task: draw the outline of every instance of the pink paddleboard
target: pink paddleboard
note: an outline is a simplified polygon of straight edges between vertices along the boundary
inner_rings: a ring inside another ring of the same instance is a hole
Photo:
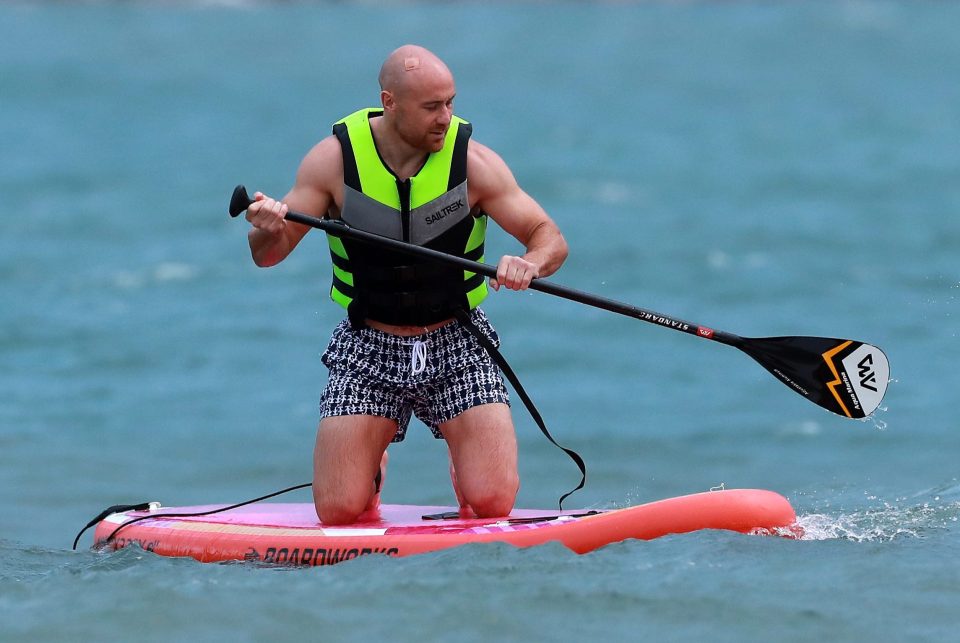
[[[778,493],[762,490],[721,490],[688,495],[621,509],[594,511],[514,510],[507,518],[489,519],[437,518],[444,514],[455,514],[455,508],[434,506],[382,505],[378,515],[364,516],[362,521],[348,526],[327,527],[319,523],[312,503],[259,503],[201,517],[164,517],[164,514],[203,512],[219,506],[172,507],[115,513],[102,520],[95,529],[95,544],[117,549],[133,544],[160,555],[192,557],[202,562],[245,560],[271,564],[313,566],[332,564],[367,555],[406,556],[472,543],[505,542],[522,548],[555,541],[580,554],[626,539],[648,539],[705,529],[720,529],[746,533],[788,533],[796,518],[790,503]],[[125,526],[129,521],[145,516],[151,517]]]

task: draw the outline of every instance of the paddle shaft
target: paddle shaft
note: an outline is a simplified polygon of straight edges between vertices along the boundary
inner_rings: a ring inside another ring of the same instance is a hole
[[[611,299],[598,296],[554,283],[538,277],[531,282],[530,288],[542,292],[671,329],[740,348],[744,340],[740,336],[706,327]],[[335,236],[343,236],[370,243],[408,254],[459,267],[465,270],[493,278],[497,277],[497,268],[493,266],[353,228],[339,221],[323,219],[291,211],[286,214],[285,219],[304,225],[322,230]]]

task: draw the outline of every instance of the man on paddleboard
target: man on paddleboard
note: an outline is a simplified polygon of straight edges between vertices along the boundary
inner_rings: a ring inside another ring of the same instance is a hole
[[[403,440],[411,414],[416,414],[449,448],[453,481],[460,506],[483,518],[508,515],[519,486],[516,437],[501,373],[475,335],[480,334],[497,347],[500,341],[479,305],[488,293],[483,276],[328,234],[333,270],[332,299],[346,309],[347,316],[336,328],[322,359],[330,375],[321,397],[321,415],[314,454],[313,494],[318,517],[325,524],[348,524],[377,505],[387,445]],[[552,275],[567,257],[567,245],[558,228],[540,205],[520,188],[507,165],[494,151],[471,139],[472,125],[452,114],[456,86],[451,72],[437,56],[420,46],[406,45],[389,54],[379,73],[381,108],[358,110],[335,124],[332,135],[319,142],[302,160],[292,189],[279,201],[258,192],[247,211],[250,250],[257,266],[274,266],[287,256],[311,228],[284,218],[289,209],[320,217],[339,218],[352,227],[475,260],[481,260],[488,216],[525,246],[523,256],[502,256],[490,287],[525,290],[534,278]]]

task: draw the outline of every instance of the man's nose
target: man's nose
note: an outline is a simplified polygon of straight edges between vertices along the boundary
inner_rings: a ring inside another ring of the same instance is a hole
[[[438,122],[446,126],[450,124],[452,120],[452,113],[453,111],[451,106],[444,106],[441,110],[438,118]]]

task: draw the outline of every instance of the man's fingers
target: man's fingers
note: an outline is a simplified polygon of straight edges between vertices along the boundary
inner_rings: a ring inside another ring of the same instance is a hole
[[[512,290],[523,290],[528,288],[533,279],[538,276],[538,271],[536,266],[520,257],[510,256],[504,256],[498,264],[497,277],[490,280],[490,286],[497,291],[502,285]]]
[[[277,233],[285,227],[284,218],[288,211],[287,205],[268,197],[259,191],[254,194],[254,200],[247,209],[246,218],[255,228],[271,233]]]

